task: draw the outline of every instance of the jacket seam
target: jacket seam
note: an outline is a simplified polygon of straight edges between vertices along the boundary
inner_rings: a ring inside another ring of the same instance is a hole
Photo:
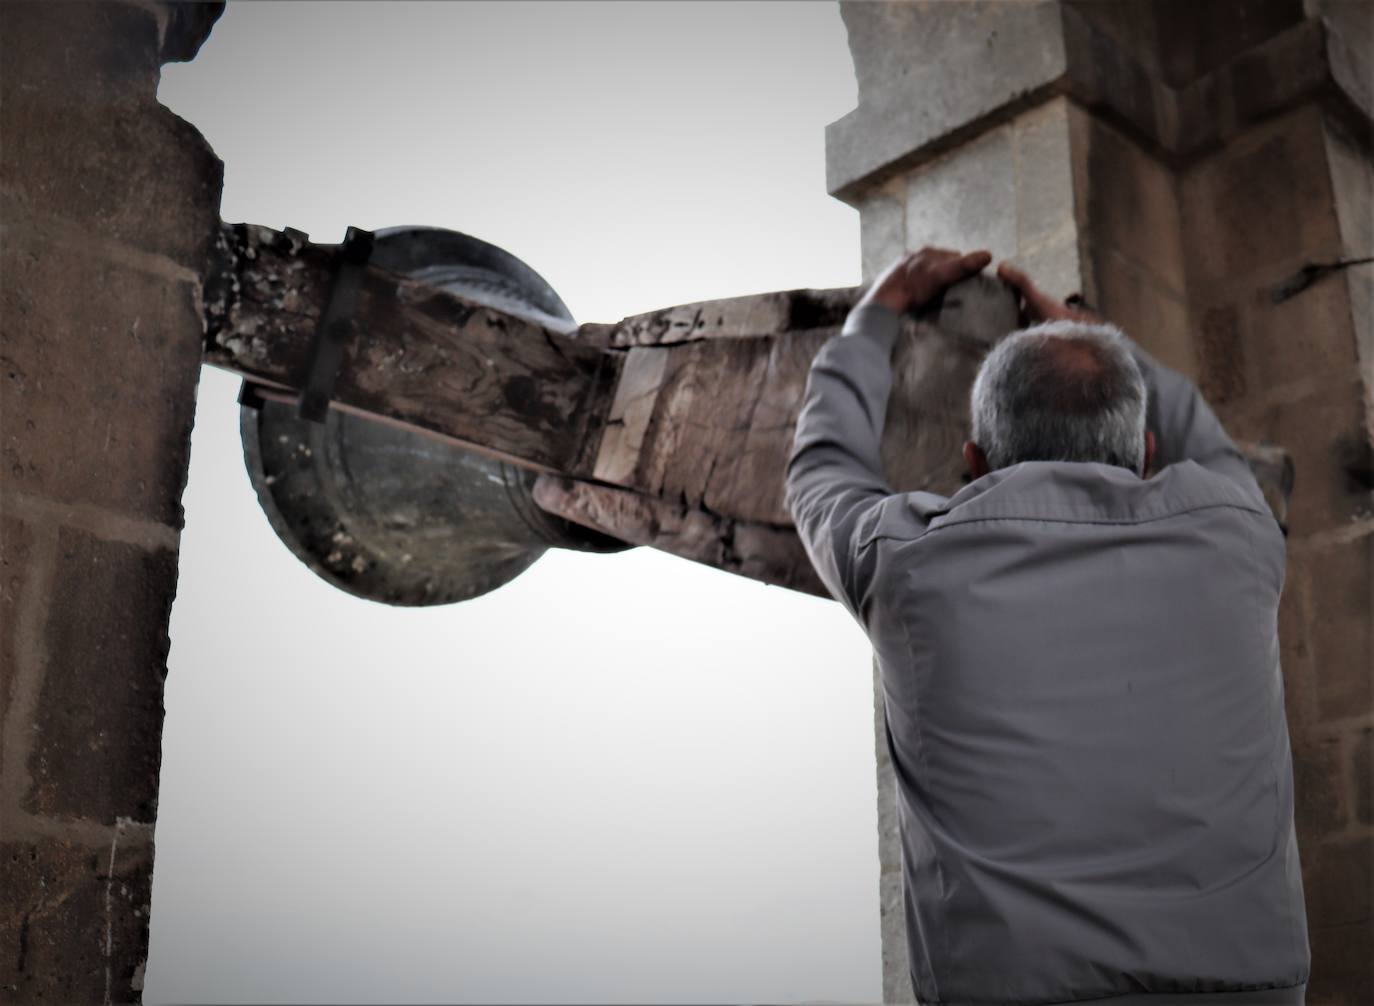
[[[1121,526],[1139,525],[1165,520],[1208,509],[1232,509],[1247,513],[1260,514],[1259,510],[1229,501],[1203,504],[1157,515],[1120,518],[1098,517],[1070,517],[1044,514],[1032,515],[1013,515],[1009,514],[967,517],[945,522],[937,526],[927,527],[913,535],[875,533],[856,547],[861,549],[878,540],[916,541],[938,531],[967,524],[1001,521],[1020,521],[1046,523]]]

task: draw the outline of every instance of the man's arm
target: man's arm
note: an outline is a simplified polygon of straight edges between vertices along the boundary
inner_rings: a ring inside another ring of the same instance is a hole
[[[823,584],[860,622],[870,569],[861,568],[856,546],[866,518],[875,517],[880,502],[894,494],[881,468],[880,448],[892,378],[891,357],[898,333],[901,313],[923,307],[950,285],[985,268],[991,257],[985,252],[965,254],[929,248],[902,257],[880,276],[848,315],[839,336],[830,340],[813,359],[786,469],[784,499],[805,548]]]
[[[1190,460],[1262,496],[1249,466],[1193,382],[1184,375],[1161,364],[1142,349],[1128,335],[1127,340],[1144,379],[1148,394],[1146,425],[1155,435],[1156,449],[1155,469],[1160,470],[1179,461]]]
[[[786,469],[784,501],[820,580],[858,618],[862,585],[856,582],[855,531],[864,517],[893,492],[882,472],[879,450],[892,380],[890,358],[899,328],[899,314],[880,303],[857,305],[846,318],[841,334],[827,342],[813,359]]]

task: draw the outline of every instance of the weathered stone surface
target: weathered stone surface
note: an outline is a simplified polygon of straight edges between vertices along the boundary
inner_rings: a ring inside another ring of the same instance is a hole
[[[44,95],[68,102],[100,104],[154,100],[160,72],[157,13],[150,6],[95,0],[76,0],[60,4],[36,3],[5,3],[6,31],[0,41],[4,70],[0,91],[7,104],[30,106]],[[58,52],[66,58],[51,58]],[[7,142],[13,137],[6,131]]]
[[[1320,906],[1320,926],[1324,927],[1368,921],[1374,916],[1374,837],[1367,836],[1300,845],[1306,901],[1309,906]]]
[[[1186,286],[1178,190],[1172,173],[1158,160],[1113,127],[1071,105],[1068,121],[1079,188],[1078,196],[1084,231],[1094,246],[1112,250],[1155,277],[1159,285],[1181,298]]]
[[[898,184],[869,192],[858,205],[861,225],[861,259],[862,283],[869,284],[889,265],[907,250],[905,238],[905,185]]]
[[[1352,750],[1350,768],[1355,818],[1362,825],[1374,825],[1374,727],[1366,727],[1354,733],[1351,745]]]
[[[1360,18],[1342,8],[1339,24],[1304,18],[1299,0],[1219,0],[1213,4],[1068,1],[1061,3],[842,3],[861,91],[857,109],[827,127],[827,188],[840,199],[857,204],[870,188],[962,143],[1018,109],[1062,94],[1124,125],[1151,146],[1179,158],[1193,158],[1252,126],[1309,98],[1368,119],[1374,102],[1366,29],[1344,28]]]
[[[1241,328],[1240,313],[1233,303],[1206,307],[1200,313],[1200,324],[1196,329],[1196,346],[1199,372],[1198,381],[1199,390],[1209,402],[1215,406],[1243,397],[1249,388]]]
[[[1014,146],[1016,201],[1016,246],[1019,253],[1024,254],[1057,242],[1074,231],[1076,222],[1071,129],[1070,124],[1072,106],[1066,98],[1054,98],[1019,115],[1012,123],[1012,138]]]
[[[108,848],[91,848],[43,838],[32,842],[0,842],[0,888],[6,895],[0,902],[0,998],[14,1003],[134,1003],[140,1000],[147,951],[152,859],[152,847],[144,840],[122,839],[119,829]]]
[[[1283,445],[1290,453],[1297,471],[1289,509],[1289,531],[1297,537],[1374,514],[1374,490],[1369,480],[1371,445],[1368,415],[1360,380],[1347,380],[1339,384],[1328,383],[1295,397],[1227,412],[1225,419],[1228,430],[1234,437]],[[1321,582],[1314,583],[1324,593]]]
[[[1006,125],[990,131],[912,172],[908,182],[905,231],[909,242],[916,246],[930,245],[960,249],[988,249],[996,259],[1011,258],[1017,251],[1017,198],[1015,152],[1012,126]]]
[[[1326,149],[1343,253],[1347,258],[1362,258],[1374,253],[1374,163],[1344,122],[1327,115],[1323,123]],[[1359,360],[1366,373],[1374,373],[1374,264],[1345,269],[1343,276],[1333,277],[1324,282],[1330,296],[1330,285],[1344,286],[1351,303],[1351,316]],[[1370,31],[1374,35],[1374,8],[1366,8]],[[1310,287],[1302,296],[1311,297],[1314,291]]]
[[[33,814],[89,819],[113,825],[119,817],[150,823],[155,813],[163,713],[162,696],[168,640],[166,626],[176,581],[176,555],[168,550],[149,551],[130,545],[102,541],[78,531],[64,529],[59,536],[53,595],[45,633],[47,667],[38,704],[29,767],[32,785],[23,807]]]
[[[1291,383],[1297,377],[1309,378],[1326,374],[1335,384],[1355,372],[1359,362],[1356,335],[1349,288],[1340,274],[1320,279],[1296,296],[1275,304],[1267,289],[1261,286],[1243,299],[1243,352],[1253,375],[1255,388],[1270,391]]]
[[[19,520],[6,515],[0,518],[0,718],[10,709],[13,681],[18,672],[21,656],[17,634],[20,602],[23,597],[30,572],[34,542],[33,529]]]
[[[1010,260],[1029,275],[1040,289],[1060,301],[1075,293],[1086,296],[1093,288],[1090,264],[1080,258],[1080,244],[1076,227],[1069,226],[1057,240],[1038,246],[1033,251],[1019,252]]]
[[[875,755],[876,764],[881,948],[884,1003],[912,1003],[915,999],[910,973],[909,951],[907,946],[898,804],[895,775],[885,730],[885,702],[876,654],[872,663],[874,699]]]
[[[1256,3],[1252,0],[1208,0],[1202,4],[1188,0],[1158,0],[1103,3],[1099,0],[1070,0],[1067,4],[1172,87],[1182,86],[1299,22],[1304,16],[1301,0]]]
[[[1317,588],[1312,613],[1311,644],[1318,691],[1317,711],[1320,719],[1327,720],[1366,715],[1374,703],[1374,628],[1370,614],[1374,607],[1374,534],[1368,534],[1354,542],[1326,547],[1308,558],[1310,574]]]
[[[1306,740],[1294,735],[1292,747],[1295,802],[1295,820],[1300,846],[1305,847],[1318,842],[1344,827],[1349,815],[1348,811],[1340,742],[1338,738]]]
[[[1306,1000],[1308,1006],[1360,1006],[1374,1002],[1374,955],[1369,951],[1374,945],[1374,918],[1343,925],[1310,927],[1309,940],[1312,955],[1311,974]]]
[[[1162,363],[1195,380],[1198,376],[1198,365],[1187,305],[1158,280],[1155,274],[1117,252],[1087,243],[1096,289],[1096,307]]]
[[[158,74],[156,21],[148,10],[121,4],[21,4],[6,6],[6,29],[0,47],[6,67],[0,81],[0,185],[15,202],[6,208],[7,221],[16,205],[31,213],[53,215],[88,233],[161,255],[194,272],[203,269],[215,227],[223,168],[198,131],[155,101]],[[63,61],[50,58],[54,50],[66,53]]]
[[[195,285],[134,269],[122,263],[51,242],[36,233],[9,226],[0,249],[0,269],[7,278],[0,292],[0,326],[6,335],[0,351],[0,454],[8,485],[67,503],[91,503],[180,527],[182,516],[179,501],[185,478],[200,362],[202,325]]]
[[[1182,211],[1188,227],[1187,264],[1189,283],[1245,284],[1286,265],[1292,272],[1308,261],[1326,261],[1339,256],[1341,248],[1324,149],[1321,113],[1308,105],[1246,134],[1221,152],[1200,162],[1181,177]]]
[[[858,108],[826,127],[827,190],[848,202],[853,193],[913,165],[906,156],[937,146],[961,128],[1062,77],[1066,63],[1057,3],[1036,1],[1024,3],[841,3],[859,87]]]

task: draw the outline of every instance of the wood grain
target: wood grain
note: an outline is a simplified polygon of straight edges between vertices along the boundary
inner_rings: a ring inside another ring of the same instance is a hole
[[[362,278],[357,310],[334,389],[333,407],[388,419],[536,470],[591,475],[594,456],[588,448],[599,441],[623,359],[523,319],[370,266]],[[207,289],[207,337],[204,361],[270,386],[297,391],[304,386],[316,324],[323,308],[337,248],[307,244],[266,228],[235,224],[224,232],[228,273]]]

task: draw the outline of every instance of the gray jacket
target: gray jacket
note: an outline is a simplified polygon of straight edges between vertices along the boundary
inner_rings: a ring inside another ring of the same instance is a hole
[[[824,584],[864,627],[875,652],[886,703],[886,733],[897,780],[909,948],[914,987],[923,1003],[1043,1004],[1131,994],[1229,993],[1200,1001],[1300,1001],[1310,961],[1293,815],[1292,776],[1276,623],[1285,565],[1284,540],[1243,458],[1192,384],[1134,347],[1149,391],[1147,424],[1157,435],[1159,473],[1147,480],[1103,463],[1027,462],[989,473],[948,498],[925,492],[894,493],[878,461],[899,317],[884,306],[856,308],[812,363],[787,469],[785,501]]]

